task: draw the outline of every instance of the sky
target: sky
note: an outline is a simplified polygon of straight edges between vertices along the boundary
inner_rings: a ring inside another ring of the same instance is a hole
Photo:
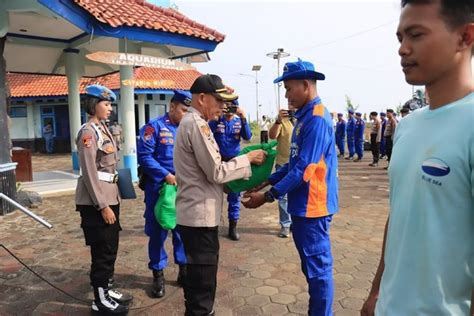
[[[174,3],[183,14],[226,35],[224,42],[218,45],[215,51],[210,54],[211,62],[194,64],[201,73],[214,73],[220,75],[226,84],[234,88],[239,96],[239,102],[254,120],[256,115],[256,94],[255,73],[251,70],[253,65],[261,65],[258,88],[259,92],[260,116],[264,114],[272,116],[277,115],[277,89],[273,82],[277,75],[277,61],[265,55],[282,47],[290,56],[281,60],[280,73],[285,62],[301,59],[311,61],[318,71],[326,74],[326,80],[318,82],[318,92],[326,106],[332,112],[343,112],[346,107],[346,94],[352,100],[353,104],[358,105],[361,112],[379,111],[389,108],[394,108],[410,99],[412,94],[412,86],[406,83],[401,68],[398,53],[398,42],[395,35],[400,11],[400,2],[395,0],[359,1],[324,1],[320,0],[308,1],[222,1],[175,0]],[[287,108],[283,85],[280,90],[282,108]]]

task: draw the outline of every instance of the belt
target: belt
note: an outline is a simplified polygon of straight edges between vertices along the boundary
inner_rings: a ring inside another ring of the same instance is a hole
[[[119,178],[117,173],[110,173],[97,171],[99,172],[97,172],[99,180],[102,181],[112,183],[117,183]]]

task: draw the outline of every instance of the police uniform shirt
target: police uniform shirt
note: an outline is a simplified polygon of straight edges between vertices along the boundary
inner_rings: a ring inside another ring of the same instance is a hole
[[[89,121],[82,127],[77,136],[76,140],[76,144],[78,151],[81,170],[81,175],[78,180],[75,199],[76,205],[90,205],[94,206],[98,209],[102,209],[108,206],[120,204],[120,197],[117,184],[99,180],[98,171],[114,174],[116,171],[116,167],[118,160],[116,145],[108,129],[103,123],[97,124],[91,121]]]
[[[227,162],[223,162],[216,142],[208,124],[197,109],[190,107],[181,122],[177,133],[174,154],[174,162],[178,187],[176,203],[177,221],[179,225],[195,227],[214,227],[219,225],[221,217],[223,198],[223,184],[233,180],[250,177],[252,173],[249,160],[246,155],[236,157]]]
[[[246,119],[242,119],[238,116],[234,116],[228,121],[225,116],[221,116],[218,121],[212,121],[208,123],[212,131],[220,149],[222,157],[226,159],[232,158],[238,155],[240,151],[240,143],[242,137],[245,140],[250,140],[252,136],[250,127],[247,122]]]

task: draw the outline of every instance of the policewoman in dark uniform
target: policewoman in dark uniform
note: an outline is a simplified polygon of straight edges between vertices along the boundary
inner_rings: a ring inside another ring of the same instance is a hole
[[[79,155],[81,174],[77,184],[75,201],[77,210],[81,216],[81,226],[84,232],[85,242],[91,248],[91,263],[90,278],[94,293],[94,300],[92,304],[92,310],[98,312],[105,312],[113,314],[124,314],[128,312],[127,304],[133,299],[130,295],[110,289],[109,282],[113,280],[114,266],[117,255],[119,240],[119,232],[121,228],[119,220],[120,210],[120,196],[117,181],[116,165],[118,161],[117,146],[110,132],[104,122],[109,116],[112,111],[111,102],[116,100],[116,95],[108,88],[98,85],[91,85],[85,88],[87,96],[84,106],[89,118],[88,122],[83,125],[79,131],[76,139],[76,143]]]

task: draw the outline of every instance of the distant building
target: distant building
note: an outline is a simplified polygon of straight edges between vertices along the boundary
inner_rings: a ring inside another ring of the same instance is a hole
[[[7,78],[11,91],[11,104],[9,112],[12,122],[10,132],[13,146],[28,148],[34,151],[44,151],[44,142],[41,128],[48,123],[52,124],[55,137],[55,151],[60,152],[70,152],[70,135],[67,78],[63,75],[48,75],[21,73],[8,73]],[[171,98],[173,89],[179,89],[188,90],[196,78],[202,74],[195,70],[186,70],[182,71],[166,69],[148,68],[143,67],[134,69],[135,89],[135,117],[136,135],[140,125],[152,118],[163,115],[166,111]],[[114,110],[110,118],[111,123],[116,120],[120,123],[124,120],[119,116],[120,98],[120,80],[118,71],[110,74],[94,78],[82,77],[80,85],[81,101],[87,85],[97,83],[105,85],[114,91],[118,96],[117,102],[112,105]],[[139,121],[139,99],[143,99],[144,107],[144,122]],[[87,120],[86,113],[81,108],[81,124]]]

